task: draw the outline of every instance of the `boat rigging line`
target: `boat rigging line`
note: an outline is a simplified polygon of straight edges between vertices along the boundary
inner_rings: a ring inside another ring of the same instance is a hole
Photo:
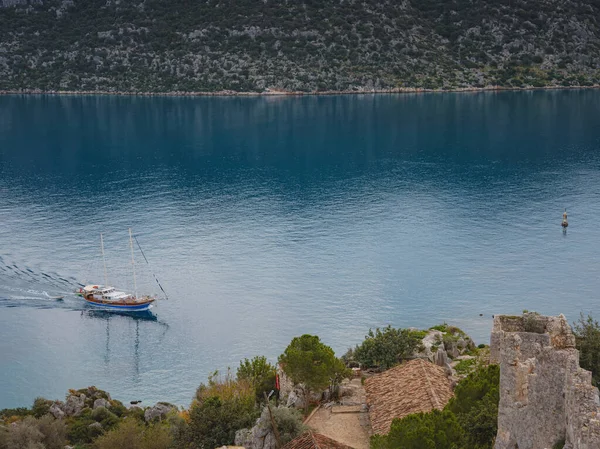
[[[153,271],[152,274],[160,289],[161,289],[165,296],[165,299],[168,299],[168,295],[167,294],[162,286]],[[137,239],[137,236],[133,235],[133,237],[135,240],[137,244],[139,249],[140,249],[141,253],[145,260],[148,265],[150,265],[139,243]]]

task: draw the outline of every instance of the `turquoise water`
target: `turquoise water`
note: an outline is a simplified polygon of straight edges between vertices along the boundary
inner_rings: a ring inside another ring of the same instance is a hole
[[[293,336],[315,332],[339,354],[360,341],[369,328],[384,325],[427,327],[446,320],[465,329],[479,342],[488,342],[493,314],[536,310],[548,314],[565,313],[572,322],[580,312],[597,311],[600,282],[600,91],[568,91],[273,98],[172,98],[0,96],[0,408],[29,405],[36,396],[62,398],[68,389],[96,385],[122,400],[167,401],[188,405],[197,386],[215,369],[235,368],[241,358],[264,354],[274,362]],[[123,288],[133,289],[127,230],[131,225],[151,265],[136,253],[140,291],[159,292],[150,273],[155,272],[169,296],[142,319],[94,312],[70,293],[79,281],[103,282],[99,235],[104,232],[109,282]],[[569,211],[569,231],[564,235],[559,224],[564,207]],[[66,294],[62,303],[47,297]]]

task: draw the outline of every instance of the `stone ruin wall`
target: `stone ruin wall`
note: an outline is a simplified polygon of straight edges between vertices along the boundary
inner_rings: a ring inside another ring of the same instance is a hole
[[[506,316],[495,316],[491,339],[491,361],[500,364],[500,398],[498,418],[498,432],[494,449],[552,449],[557,442],[565,440],[564,449],[600,449],[600,401],[598,389],[591,385],[591,373],[579,367],[579,354],[575,347],[575,338],[564,316],[550,317],[527,313],[520,317]]]

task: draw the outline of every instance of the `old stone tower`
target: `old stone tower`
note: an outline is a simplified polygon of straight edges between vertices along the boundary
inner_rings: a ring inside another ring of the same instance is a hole
[[[495,316],[491,339],[491,356],[493,363],[500,363],[500,397],[498,421],[498,431],[495,449],[552,449],[555,444],[565,441],[564,449],[600,449],[600,402],[598,389],[591,385],[591,373],[579,367],[579,354],[575,347],[575,338],[564,316],[554,317],[543,316],[533,313],[526,313],[522,316]]]

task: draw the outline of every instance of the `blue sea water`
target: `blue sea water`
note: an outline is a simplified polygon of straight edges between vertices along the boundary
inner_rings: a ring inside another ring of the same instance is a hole
[[[35,397],[63,398],[67,389],[97,385],[121,400],[168,401],[187,406],[197,386],[214,370],[235,369],[241,358],[264,354],[273,362],[295,335],[315,332],[340,355],[361,340],[371,326],[427,327],[445,321],[462,327],[479,342],[488,343],[493,314],[514,314],[526,309],[577,319],[580,311],[600,313],[600,90],[446,94],[247,98],[177,98],[0,96],[0,408],[30,405]],[[127,227],[132,227],[151,265],[136,252],[139,291],[161,293],[151,275],[154,271],[169,296],[142,319],[93,311],[71,293],[79,282],[104,282],[98,235],[104,232],[109,282],[133,290]],[[568,210],[570,225],[565,235],[560,225],[563,208]],[[48,296],[66,295],[61,303]]]

